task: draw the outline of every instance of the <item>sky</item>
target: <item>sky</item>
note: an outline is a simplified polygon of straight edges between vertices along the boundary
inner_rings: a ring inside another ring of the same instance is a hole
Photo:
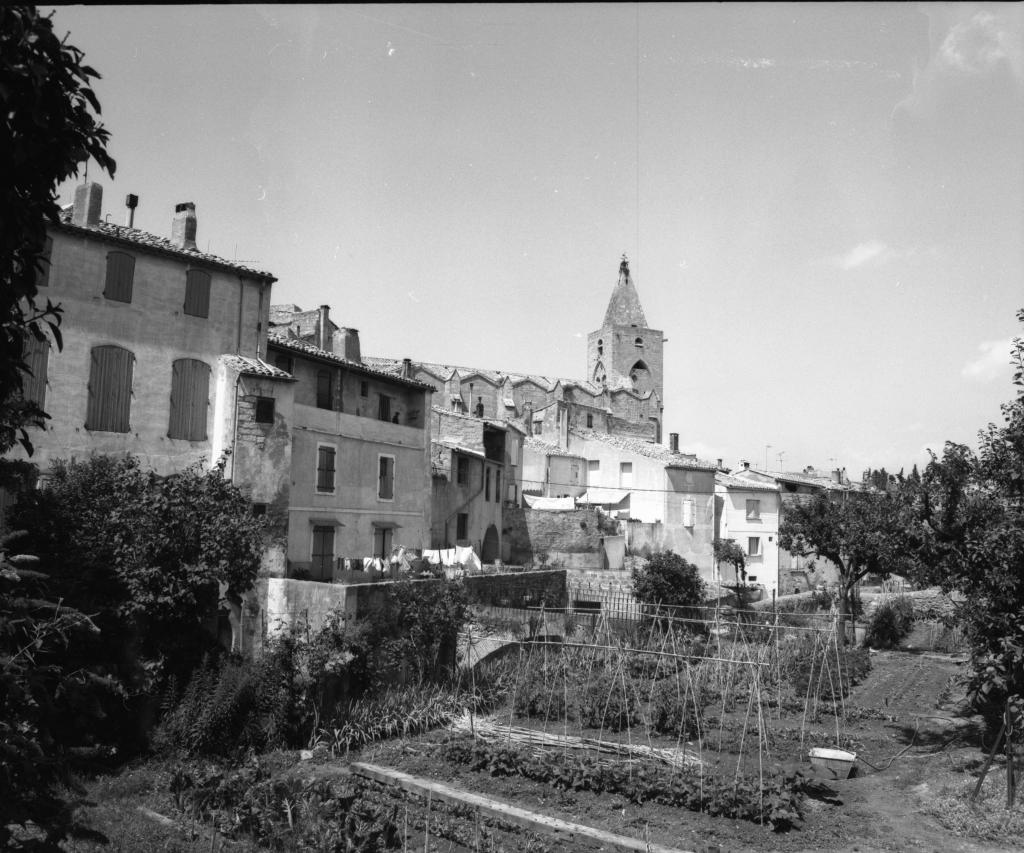
[[[681,450],[777,470],[844,467],[856,478],[865,467],[908,468],[948,440],[971,443],[1014,394],[1008,353],[1024,298],[1024,4],[667,4],[56,7],[54,24],[103,76],[95,85],[118,166],[113,180],[92,164],[89,176],[104,185],[104,213],[123,223],[125,194],[140,196],[134,226],[168,237],[175,203],[195,201],[200,248],[274,273],[273,302],[330,306],[334,322],[359,329],[363,354],[586,379],[586,334],[600,327],[625,252],[650,326],[665,331],[664,433],[679,433]],[[73,200],[73,181],[59,189],[63,204]]]

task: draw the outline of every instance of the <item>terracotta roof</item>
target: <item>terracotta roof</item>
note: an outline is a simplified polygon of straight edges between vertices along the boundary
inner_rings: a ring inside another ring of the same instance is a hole
[[[512,426],[510,422],[504,419],[486,418],[482,418],[469,414],[461,412],[456,412],[437,405],[431,405],[432,412],[452,417],[484,423],[503,428],[508,428]]]
[[[580,438],[599,441],[622,450],[662,461],[666,466],[707,471],[717,471],[717,465],[686,454],[676,453],[662,445],[626,436],[608,434],[584,429],[570,428],[569,433]]]
[[[442,447],[464,454],[473,456],[482,459],[486,459],[484,452],[462,445],[454,441],[446,439],[431,439],[432,446]]]
[[[619,278],[613,290],[605,315],[603,327],[636,325],[641,328],[647,328],[647,322],[636,290],[630,275],[628,263],[624,256],[620,265]]]
[[[530,449],[550,455],[555,455],[567,457],[584,458],[579,454],[563,449],[557,445],[534,436],[526,436],[523,443],[524,449]]]
[[[778,492],[780,488],[776,485],[755,480],[737,477],[718,471],[715,475],[715,479],[716,485],[722,485],[728,488],[734,488],[739,490],[758,491],[767,491]]]
[[[828,475],[811,475],[800,472],[768,472],[750,468],[751,472],[767,477],[779,482],[785,482],[830,490],[849,490],[850,486],[846,484],[838,484]],[[742,479],[742,470],[736,473]]]
[[[71,223],[71,210],[64,210],[61,215],[61,220],[57,227],[66,231],[100,236],[112,242],[147,250],[159,254],[171,256],[212,267],[237,272],[241,272],[273,282],[277,280],[272,274],[195,249],[187,249],[177,246],[168,239],[136,229],[107,222],[100,222],[94,225],[76,225]]]
[[[393,373],[381,370],[367,365],[361,362],[352,361],[336,354],[276,331],[268,331],[268,342],[276,346],[306,355],[318,359],[343,365],[355,371],[370,375],[380,376],[394,382],[421,389],[435,391],[434,386],[416,380],[404,378]]]
[[[242,374],[285,380],[294,381],[294,377],[290,374],[257,358],[246,357],[238,355],[228,355],[220,357],[223,363]]]

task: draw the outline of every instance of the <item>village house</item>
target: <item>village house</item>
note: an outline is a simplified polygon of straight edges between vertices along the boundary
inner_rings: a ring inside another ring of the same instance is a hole
[[[509,544],[503,541],[504,511],[507,505],[517,505],[522,485],[520,462],[522,455],[523,432],[506,422],[466,415],[435,406],[431,411],[432,431],[432,512],[431,549],[442,549],[471,547],[482,562],[488,564],[510,559]]]
[[[328,305],[306,313],[291,305],[272,308],[268,338],[268,360],[293,379],[293,400],[291,412],[290,499],[287,508],[287,553],[291,575],[329,581],[348,569],[363,569],[366,560],[379,559],[384,566],[399,546],[417,550],[429,543],[431,526],[431,422],[429,417],[432,386],[404,376],[384,372],[362,363],[358,330],[338,326],[330,320]]]
[[[715,475],[715,538],[719,540],[732,540],[744,551],[745,559],[746,581],[764,588],[767,595],[779,594],[779,561],[778,530],[781,498],[779,485],[750,478],[739,478],[718,470]],[[740,581],[732,566],[716,566],[714,580],[719,583],[734,584]]]
[[[766,472],[751,467],[745,460],[732,475],[737,478],[777,486],[780,493],[779,524],[784,520],[786,507],[798,501],[805,500],[819,494],[826,494],[833,500],[840,500],[854,487],[846,476],[845,469],[836,469],[830,472],[825,472],[809,467],[799,472]],[[835,583],[838,577],[838,568],[828,559],[799,556],[780,548],[778,552],[778,582],[780,594],[788,594]]]

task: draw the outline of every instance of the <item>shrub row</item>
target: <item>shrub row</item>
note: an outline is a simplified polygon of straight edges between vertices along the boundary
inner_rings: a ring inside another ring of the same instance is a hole
[[[637,804],[651,802],[734,819],[748,820],[768,826],[777,831],[788,830],[801,820],[802,780],[799,774],[777,774],[762,780],[739,776],[727,780],[645,764],[623,761],[600,761],[587,754],[538,753],[465,738],[449,741],[441,746],[441,755],[446,761],[497,776],[520,776],[548,784],[557,789],[618,794]]]

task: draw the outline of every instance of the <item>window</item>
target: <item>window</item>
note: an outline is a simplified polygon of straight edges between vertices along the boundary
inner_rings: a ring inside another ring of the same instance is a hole
[[[196,269],[188,269],[186,277],[186,284],[184,308],[185,314],[202,318],[209,318],[209,306],[211,277],[207,272]]]
[[[104,296],[108,299],[127,303],[131,303],[132,297],[135,258],[123,252],[111,251],[107,256],[106,278],[105,283]]]
[[[173,361],[170,404],[169,438],[203,442],[207,437],[207,413],[209,401],[209,382],[211,370],[206,363],[193,359],[179,359]]]
[[[39,260],[36,283],[36,287],[44,287],[48,286],[53,242],[52,237],[47,236],[45,240],[44,248],[41,256]]]
[[[333,576],[335,527],[327,525],[321,526],[313,526],[312,541],[312,573],[322,578]]]
[[[92,348],[86,421],[85,428],[89,430],[126,433],[130,430],[129,421],[134,359],[133,353],[118,346],[109,345]]]
[[[275,404],[274,398],[266,397],[256,397],[255,406],[255,423],[274,424]]]
[[[335,467],[336,449],[329,445],[318,445],[316,491],[322,493],[333,493],[335,489]]]
[[[533,427],[534,425],[534,434],[538,436],[542,434],[543,430],[543,421],[538,421],[534,422]]]
[[[469,480],[469,459],[461,456],[457,457],[456,468],[456,482],[459,484],[467,484]]]
[[[588,460],[587,464],[588,468],[588,473],[598,473],[600,470],[600,460]]]
[[[257,502],[252,504],[252,515],[256,517],[265,517],[267,513],[267,504],[263,503]]]
[[[620,488],[630,488],[632,485],[632,462],[621,462],[620,467],[619,484]]]
[[[682,506],[683,516],[683,527],[694,527],[695,523],[695,504],[693,499],[688,498],[683,500]]]
[[[316,407],[323,409],[333,410],[333,389],[332,376],[330,370],[319,370],[317,373],[316,396]]]
[[[598,338],[597,343],[597,352],[599,356],[603,355],[603,340]]]
[[[293,357],[289,355],[281,353],[275,355],[274,363],[276,367],[288,373],[293,373],[294,365]]]
[[[48,356],[50,348],[49,339],[40,341],[30,334],[25,342],[24,359],[29,371],[23,375],[23,397],[26,402],[33,402],[45,409],[45,395],[47,380]]]
[[[754,499],[746,499],[746,519],[749,521],[760,521],[760,500]]]
[[[491,497],[491,470],[489,467],[485,467],[485,480],[484,497],[485,501],[490,501]]]
[[[761,556],[761,548],[760,537],[748,537],[748,556]]]
[[[456,531],[456,541],[468,539],[468,513],[459,513],[457,516]]]
[[[394,496],[394,486],[395,460],[393,456],[380,455],[378,466],[378,499],[383,500],[393,500]]]
[[[379,396],[378,415],[378,419],[384,421],[391,421],[391,399],[388,395],[381,394]]]
[[[366,381],[362,381],[360,384],[360,397],[369,397],[369,383]]]
[[[586,420],[587,428],[593,428],[593,414],[587,413]]]
[[[639,347],[643,347],[643,342],[642,338],[638,337],[637,337],[634,342],[635,346]]]
[[[393,530],[389,527],[375,527],[374,532],[374,557],[387,558],[391,555],[393,536]]]

